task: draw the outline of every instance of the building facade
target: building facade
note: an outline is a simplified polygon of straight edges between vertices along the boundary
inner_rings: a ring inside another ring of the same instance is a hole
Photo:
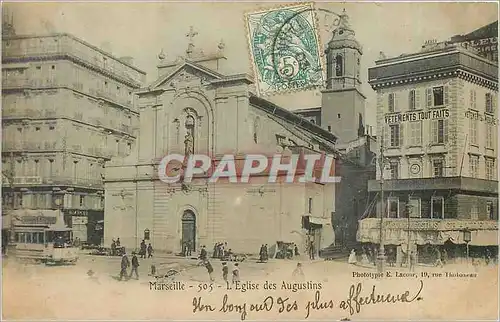
[[[380,244],[380,216],[384,215],[383,241],[391,254],[401,261],[408,249],[417,249],[420,261],[433,262],[437,250],[446,250],[449,256],[463,256],[468,242],[476,254],[498,244],[498,180],[497,176],[498,134],[498,114],[497,107],[498,85],[498,65],[462,47],[447,43],[428,43],[421,52],[377,61],[375,67],[369,69],[369,82],[377,93],[377,130],[383,150],[383,158],[380,153],[377,160],[377,180],[368,181],[368,189],[377,203],[373,209],[370,217],[360,221],[358,240],[363,243]],[[380,200],[382,189],[384,193],[383,209]]]
[[[10,33],[4,35],[2,43],[2,135],[3,213],[8,216],[3,217],[5,233],[9,229],[11,217],[23,216],[28,211],[38,210],[42,216],[45,210],[61,209],[67,225],[73,229],[73,237],[85,242],[100,244],[102,237],[102,225],[104,205],[103,171],[105,162],[113,156],[126,156],[131,150],[136,137],[135,129],[139,121],[139,114],[133,103],[134,97],[133,91],[141,86],[146,74],[131,65],[131,58],[118,58],[69,34],[31,35],[15,35],[12,27]]]
[[[336,186],[336,210],[332,219],[335,232],[335,243],[331,249],[351,248],[356,242],[356,234],[358,227],[358,221],[363,215],[368,207],[368,194],[366,182],[375,178],[375,159],[376,141],[371,132],[371,127],[365,124],[365,98],[361,88],[361,62],[363,51],[362,47],[355,36],[355,32],[349,22],[349,17],[344,10],[340,17],[338,26],[332,33],[332,37],[325,48],[326,64],[326,85],[322,93],[322,103],[320,107],[295,110],[296,114],[328,131],[335,133],[339,139],[336,145],[339,155],[336,164],[336,172],[342,179]]]
[[[137,248],[143,239],[159,251],[180,253],[189,241],[192,251],[198,251],[203,244],[210,250],[215,242],[227,242],[232,252],[256,254],[262,244],[295,243],[304,254],[308,243],[313,242],[316,251],[330,245],[334,239],[330,215],[335,211],[334,196],[335,184],[303,183],[267,183],[267,176],[254,178],[248,183],[230,183],[222,179],[215,183],[210,183],[206,174],[195,177],[192,182],[164,183],[158,179],[158,164],[166,154],[207,154],[217,163],[224,154],[232,154],[237,159],[247,154],[255,153],[271,155],[277,152],[290,153],[333,153],[336,136],[286,110],[252,94],[252,80],[246,75],[225,75],[219,72],[217,61],[223,59],[223,54],[205,55],[191,51],[194,46],[191,42],[184,58],[172,63],[161,62],[159,66],[159,78],[148,87],[138,92],[138,107],[141,111],[139,140],[133,155],[124,159],[113,159],[106,165],[105,244],[109,245],[113,239],[120,238],[121,244],[128,248]]]

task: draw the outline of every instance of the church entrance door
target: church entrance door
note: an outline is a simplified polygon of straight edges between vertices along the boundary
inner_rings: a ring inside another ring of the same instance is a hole
[[[182,242],[183,248],[189,242],[190,247],[192,251],[196,251],[196,244],[195,246],[196,238],[196,217],[194,213],[190,210],[185,210],[182,216]]]

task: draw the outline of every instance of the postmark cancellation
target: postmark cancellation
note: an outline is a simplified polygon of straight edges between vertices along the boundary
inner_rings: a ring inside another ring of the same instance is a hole
[[[317,30],[314,8],[312,3],[278,7],[246,14],[246,20],[251,61],[256,79],[257,90],[260,95],[270,95],[299,90],[305,90],[320,87],[324,85],[323,66],[319,38]]]

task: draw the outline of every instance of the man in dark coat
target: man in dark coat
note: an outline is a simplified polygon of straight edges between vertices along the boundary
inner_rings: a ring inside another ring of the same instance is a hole
[[[127,272],[127,268],[130,266],[130,262],[125,252],[124,251],[121,262],[120,280],[121,281],[123,277],[127,278],[128,276]]]
[[[151,244],[152,243],[149,243],[147,248],[148,258],[154,257],[153,256],[153,248]]]
[[[139,256],[140,254],[140,258],[146,258],[146,252],[147,248],[146,244],[144,240],[143,239],[140,245],[140,251]]]
[[[134,272],[137,280],[139,279],[138,270],[139,264],[138,259],[135,252],[132,252],[133,257],[132,255],[131,266],[132,268],[130,273],[129,278],[132,278],[132,275]]]
[[[208,260],[204,260],[203,264],[207,270],[207,271],[209,275],[210,281],[214,281],[212,274],[214,270],[211,264]]]
[[[259,254],[260,256],[259,255],[260,259],[259,257],[260,262],[264,262],[264,244],[262,244],[260,248]]]
[[[203,247],[202,245],[202,248],[200,254],[200,260],[205,261],[207,258],[207,252],[204,245]]]

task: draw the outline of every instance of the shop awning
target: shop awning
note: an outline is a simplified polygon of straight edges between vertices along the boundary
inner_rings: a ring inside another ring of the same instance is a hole
[[[319,225],[327,225],[331,224],[331,219],[329,218],[323,218],[310,216],[309,219],[310,223],[316,224]]]
[[[310,223],[318,225],[331,225],[331,218],[320,217],[316,217],[310,214],[306,214],[302,216],[305,217],[306,217],[309,222]]]

